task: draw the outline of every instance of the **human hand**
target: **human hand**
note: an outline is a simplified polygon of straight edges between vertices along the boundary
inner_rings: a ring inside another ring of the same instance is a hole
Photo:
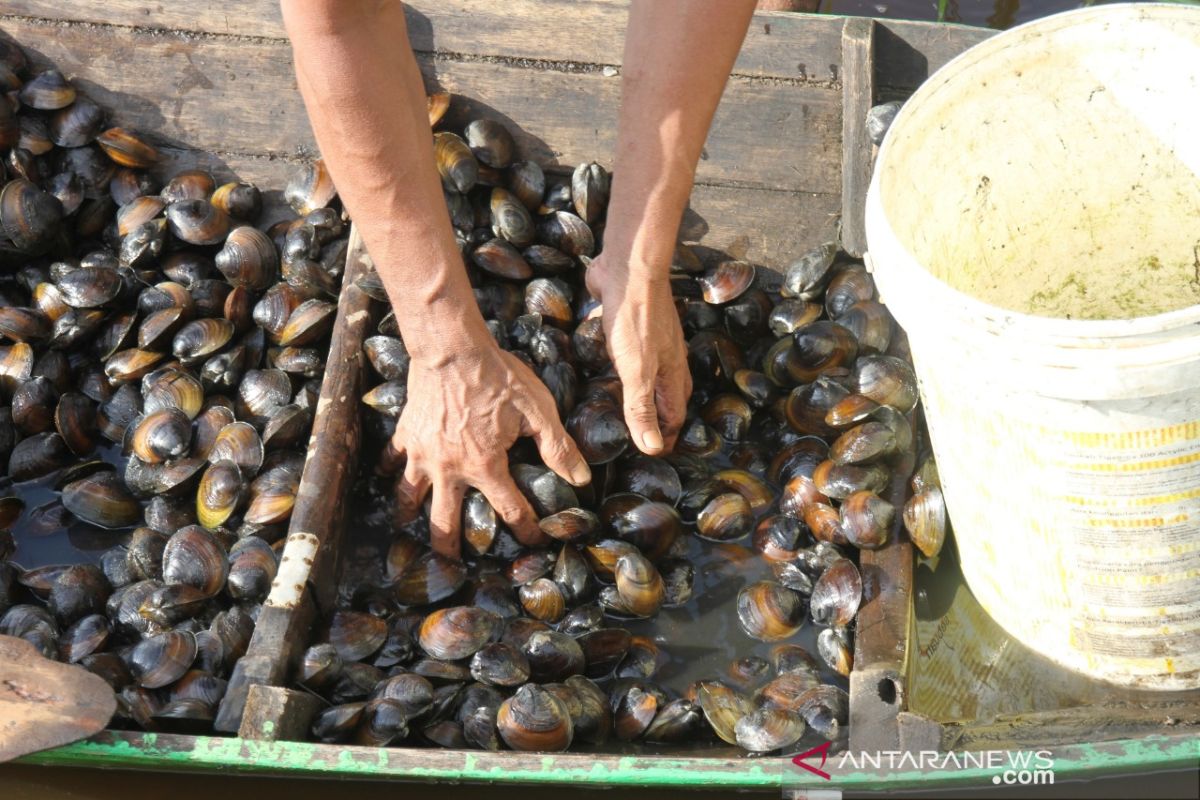
[[[687,401],[693,391],[683,332],[671,293],[667,271],[631,270],[627,260],[602,254],[589,266],[586,277],[588,291],[600,301],[607,347],[623,387],[625,421],[635,445],[646,455],[659,455],[673,448],[686,414]]]
[[[407,458],[404,474],[397,484],[397,514],[402,523],[416,517],[426,494],[433,491],[429,517],[433,550],[451,558],[460,558],[461,504],[468,485],[482,492],[519,541],[530,546],[548,541],[539,528],[537,516],[508,473],[507,452],[519,436],[533,437],[545,464],[571,484],[582,485],[590,481],[590,470],[561,423],[552,396],[534,373],[517,358],[499,349],[488,339],[436,359],[412,360],[408,380],[408,400],[391,442],[394,452]]]

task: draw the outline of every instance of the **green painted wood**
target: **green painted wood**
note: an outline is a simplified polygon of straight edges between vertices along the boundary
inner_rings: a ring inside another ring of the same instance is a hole
[[[340,746],[295,742],[259,742],[232,738],[200,737],[108,731],[90,740],[22,758],[20,764],[235,773],[383,780],[559,784],[618,787],[623,786],[759,789],[786,786],[845,790],[923,788],[990,785],[997,769],[938,771],[912,769],[839,771],[833,756],[830,783],[792,767],[784,758],[723,758],[676,756],[626,756],[583,754],[545,754]],[[1195,768],[1200,758],[1200,740],[1191,733],[1098,743],[1083,743],[1053,748],[1055,783],[1098,776]]]

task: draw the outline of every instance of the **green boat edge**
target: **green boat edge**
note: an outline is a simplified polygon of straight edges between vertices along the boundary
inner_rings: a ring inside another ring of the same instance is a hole
[[[1001,769],[873,771],[837,772],[837,755],[824,768],[833,774],[830,782],[791,766],[783,758],[725,759],[699,757],[492,753],[481,751],[441,751],[401,748],[371,748],[284,741],[267,742],[232,738],[106,731],[91,739],[23,757],[18,763],[48,766],[202,772],[381,780],[548,784],[569,784],[598,787],[674,787],[757,789],[814,787],[847,790],[895,789],[991,784]],[[1200,738],[1191,732],[1106,742],[1073,744],[1051,747],[1055,783],[1114,774],[1131,774],[1196,768],[1200,760]]]

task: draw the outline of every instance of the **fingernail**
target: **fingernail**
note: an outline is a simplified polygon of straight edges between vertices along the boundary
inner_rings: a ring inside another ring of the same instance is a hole
[[[571,470],[571,474],[572,482],[578,486],[582,486],[590,482],[591,478],[591,470],[585,462],[580,461]]]
[[[661,450],[663,446],[663,441],[660,432],[656,430],[648,430],[642,434],[641,438],[644,449],[649,450]]]

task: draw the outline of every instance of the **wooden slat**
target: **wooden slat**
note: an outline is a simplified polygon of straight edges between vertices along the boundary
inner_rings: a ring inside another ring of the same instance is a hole
[[[899,20],[876,20],[875,50],[877,86],[911,91],[933,73],[962,52],[996,34],[994,30],[969,26],[898,21]]]
[[[2,27],[22,43],[39,62],[52,62],[112,113],[115,122],[150,133],[169,144],[217,152],[284,155],[313,150],[313,141],[305,109],[295,86],[289,47],[285,44],[210,39],[189,41],[172,36],[154,36],[126,29],[67,27],[49,34],[45,25],[10,19]],[[840,94],[826,87],[731,82],[709,136],[697,180],[801,191],[835,192],[840,174],[835,154],[840,136]],[[621,81],[599,73],[573,74],[478,62],[461,62],[422,57],[427,83],[472,97],[469,107],[461,104],[458,118],[488,116],[503,120],[516,137],[522,157],[548,163],[574,164],[591,159],[611,164]]]
[[[418,0],[406,4],[410,40],[415,50],[555,62],[565,65],[620,65],[629,4],[591,0],[452,0]],[[90,0],[86,2],[62,2],[58,0],[14,0],[3,5],[4,13],[49,19],[282,40],[286,38],[277,0],[192,0],[168,3],[133,0]],[[770,13],[757,13],[734,69],[735,73],[761,77],[823,81],[831,80],[840,60],[836,37],[841,24],[836,18]]]
[[[865,18],[847,18],[842,32],[842,135],[841,140],[842,196],[841,239],[843,250],[856,257],[861,257],[866,250],[865,213],[866,194],[871,175],[872,144],[866,130],[866,117],[873,101],[874,71],[873,47],[875,22]]]

